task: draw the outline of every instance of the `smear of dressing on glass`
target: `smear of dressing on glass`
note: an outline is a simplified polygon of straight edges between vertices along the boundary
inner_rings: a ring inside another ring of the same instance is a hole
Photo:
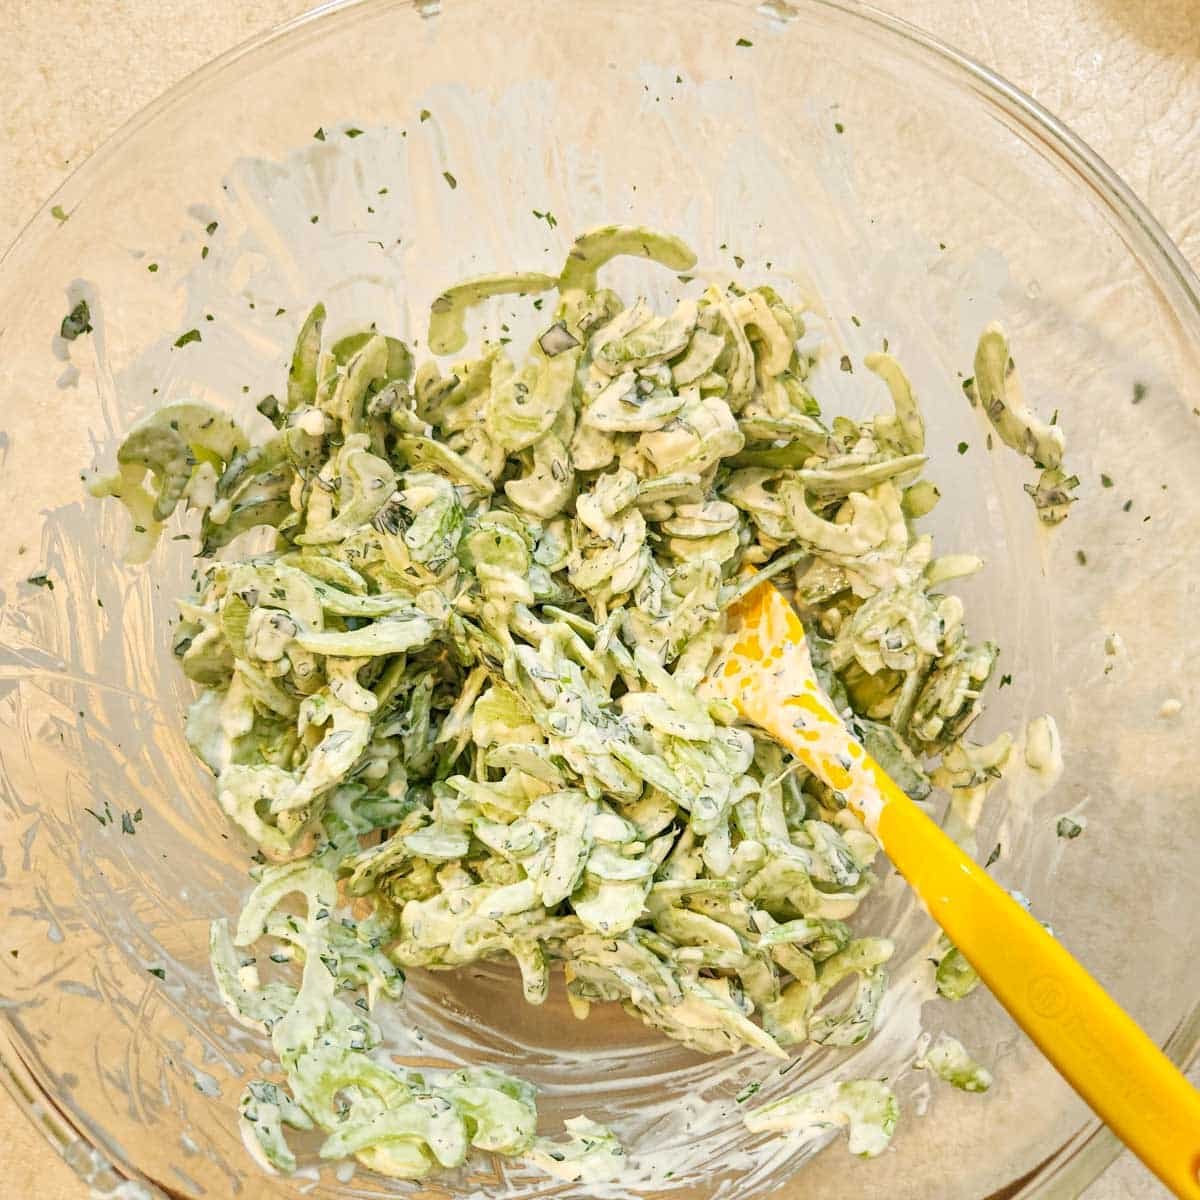
[[[1056,723],[1050,715],[1041,715],[1030,721],[1025,734],[1024,760],[1047,791],[1055,785],[1062,774],[1063,766],[1061,742]]]
[[[1062,746],[1055,719],[1047,713],[1033,718],[1028,724],[1023,737],[1013,749],[1005,775],[1007,806],[997,834],[1000,845],[1006,847],[1015,846],[1034,818],[1034,811],[1039,802],[1051,793],[1060,780],[1064,769]]]

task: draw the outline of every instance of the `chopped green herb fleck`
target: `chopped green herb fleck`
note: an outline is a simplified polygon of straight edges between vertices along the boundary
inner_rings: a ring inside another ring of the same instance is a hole
[[[206,259],[209,255],[210,249],[208,245],[203,245],[201,252],[201,256],[202,260]]]
[[[90,815],[102,826],[108,825],[108,819],[107,815],[99,813],[89,807],[85,806],[84,811]]]
[[[537,310],[541,310],[544,302],[544,298],[538,297],[533,302],[533,307]]]
[[[345,136],[352,139],[361,136],[364,131],[356,127],[352,127],[345,130]]]
[[[319,222],[319,215],[312,215],[310,218],[310,223],[315,224]]]
[[[214,220],[206,225],[206,234],[211,237],[217,230],[219,226],[219,221]]]
[[[135,835],[135,830],[132,815],[126,811],[121,815],[121,826],[123,834],[131,835]]]
[[[1103,473],[1100,476],[1100,480],[1102,487],[1107,488],[1113,487],[1113,481],[1111,477]]]
[[[735,254],[733,257],[735,264],[738,269],[742,269],[744,266],[744,259],[739,255]]]
[[[835,131],[839,134],[844,133],[844,127],[843,123],[839,122],[835,122],[834,125]]]
[[[861,327],[861,322],[857,315],[852,314],[850,318],[852,323],[856,327]]]
[[[840,361],[840,368],[842,372],[853,373],[853,368],[852,363],[848,355],[842,355]]]
[[[1085,551],[1081,549],[1077,550],[1075,555],[1076,559],[1080,565],[1087,565],[1087,556]]]
[[[85,300],[80,300],[62,321],[60,327],[60,336],[67,340],[73,341],[82,334],[92,331],[89,306]]]
[[[957,445],[957,452],[959,455],[963,455],[969,450],[969,443],[961,440]]]
[[[30,576],[26,582],[34,586],[47,588],[52,591],[54,590],[54,583],[44,571]]]
[[[166,974],[164,969],[159,967],[147,968],[147,972],[161,980],[165,980]]]
[[[675,78],[675,82],[678,84],[683,82],[682,76],[678,73]]]
[[[1132,404],[1138,404],[1145,398],[1148,388],[1144,382],[1138,381],[1133,384],[1132,395]]]
[[[757,1093],[761,1088],[761,1083],[757,1082],[752,1082],[740,1091],[735,1098],[735,1102],[739,1104],[743,1103]]]
[[[443,177],[452,190],[457,188],[457,181],[454,175],[448,171],[442,171]]]
[[[419,115],[419,120],[423,123],[431,118],[431,112],[427,109],[421,109]]]
[[[187,331],[174,341],[174,348],[181,348],[189,343],[202,341],[201,335],[198,329],[194,328]]]
[[[152,273],[156,273],[159,269],[159,264],[156,262],[152,262],[147,266],[147,270]]]
[[[991,852],[985,864],[985,869],[990,867],[1001,857],[1002,849],[1001,844],[998,842]]]
[[[1074,839],[1080,836],[1083,831],[1083,826],[1078,822],[1067,816],[1063,816],[1058,819],[1056,826],[1057,837],[1069,839]]]
[[[753,46],[753,42],[743,37],[739,37],[735,44],[739,47],[749,47]]]
[[[549,210],[542,212],[535,210],[531,210],[534,217],[540,220],[544,220],[551,229],[555,228],[558,224],[557,220]]]
[[[1128,499],[1122,506],[1122,511],[1127,512],[1131,511],[1132,505],[1132,499]]]
[[[61,223],[69,219],[69,214],[67,214],[61,205],[54,205],[51,210],[51,216]]]
[[[314,139],[324,142],[326,139],[326,134],[322,127],[318,127],[313,135]]]

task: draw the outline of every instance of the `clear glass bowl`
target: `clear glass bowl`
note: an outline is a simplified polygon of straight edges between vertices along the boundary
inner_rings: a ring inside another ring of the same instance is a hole
[[[973,631],[999,640],[1012,686],[993,692],[985,732],[1052,711],[1066,741],[1066,774],[1053,795],[1036,802],[1011,786],[986,815],[979,846],[1001,845],[997,876],[1031,896],[1036,910],[1178,1061],[1197,1046],[1200,959],[1188,950],[1200,909],[1196,610],[1200,442],[1200,312],[1195,279],[1145,210],[1085,146],[1010,86],[906,26],[850,4],[671,0],[456,0],[420,4],[379,2],[326,9],[223,58],[156,103],[72,178],[54,199],[69,219],[41,212],[0,267],[0,393],[3,397],[0,557],[2,1011],[8,1081],[82,1172],[101,1188],[127,1176],[171,1196],[582,1195],[505,1169],[401,1187],[366,1175],[267,1179],[248,1162],[235,1129],[235,1097],[265,1048],[232,1026],[209,981],[205,937],[210,918],[234,912],[247,885],[247,848],[232,838],[181,732],[189,690],[169,652],[168,622],[190,571],[190,542],[165,540],[148,570],[120,564],[121,514],[83,496],[81,471],[107,459],[128,423],[164,399],[198,395],[242,409],[278,386],[300,312],[323,297],[338,328],[373,319],[406,337],[421,332],[429,300],[445,283],[482,270],[557,265],[573,233],[598,223],[633,219],[685,235],[715,275],[744,258],[744,273],[807,296],[824,314],[834,367],[825,386],[851,409],[881,402],[879,385],[835,369],[888,339],[923,395],[932,433],[933,475],[948,498],[931,522],[941,548],[983,552],[989,567],[964,590]],[[1076,1195],[1113,1157],[1115,1144],[987,996],[924,1009],[927,1028],[955,1031],[997,1074],[987,1097],[967,1097],[907,1073],[927,922],[893,876],[881,885],[862,923],[896,930],[902,945],[883,1031],[851,1060],[812,1052],[762,1096],[838,1071],[896,1074],[907,1111],[889,1153],[859,1164],[841,1146],[802,1156],[739,1133],[737,1088],[772,1071],[760,1059],[698,1060],[616,1013],[575,1024],[557,992],[545,1010],[525,1008],[503,969],[414,978],[398,1021],[424,1027],[429,1056],[483,1059],[522,1071],[544,1087],[546,1128],[581,1109],[619,1124],[646,1170],[637,1195],[974,1198]],[[984,448],[984,429],[959,388],[981,325],[997,317],[1009,326],[1031,396],[1064,426],[1081,498],[1065,528],[1045,536],[1022,489],[1028,464]],[[70,344],[56,337],[61,318],[80,297],[89,299],[94,330]],[[660,274],[624,267],[613,274],[622,289],[665,287]],[[1057,840],[1055,815],[1084,807],[1085,836]],[[54,590],[24,582],[45,570]],[[194,327],[202,341],[172,345]]]

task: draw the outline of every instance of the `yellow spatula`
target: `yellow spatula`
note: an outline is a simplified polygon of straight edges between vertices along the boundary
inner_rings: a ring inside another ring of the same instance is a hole
[[[822,689],[813,670],[802,624],[789,603],[775,587],[765,580],[730,607],[731,641],[702,686],[730,700],[745,717],[777,738],[815,775],[840,794],[880,841],[882,848],[940,926],[1019,1025],[1103,1121],[1177,1196],[1200,1200],[1200,1094],[1070,953],[910,800],[851,735]]]

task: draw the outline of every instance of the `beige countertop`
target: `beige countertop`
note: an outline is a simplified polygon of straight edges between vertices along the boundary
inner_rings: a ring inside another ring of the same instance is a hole
[[[1023,87],[1070,125],[1116,168],[1142,197],[1195,266],[1200,266],[1200,206],[1194,197],[1200,181],[1200,23],[1196,0],[880,0],[880,6],[932,31]],[[310,7],[306,0],[205,0],[89,0],[0,0],[0,45],[6,47],[0,81],[0,246],[6,246],[63,178],[128,117],[189,72],[235,44]],[[4,1092],[0,1090],[0,1172],[7,1200],[83,1200],[84,1188],[47,1147]],[[1127,1153],[1087,1192],[1087,1200],[1151,1200],[1168,1193]]]

